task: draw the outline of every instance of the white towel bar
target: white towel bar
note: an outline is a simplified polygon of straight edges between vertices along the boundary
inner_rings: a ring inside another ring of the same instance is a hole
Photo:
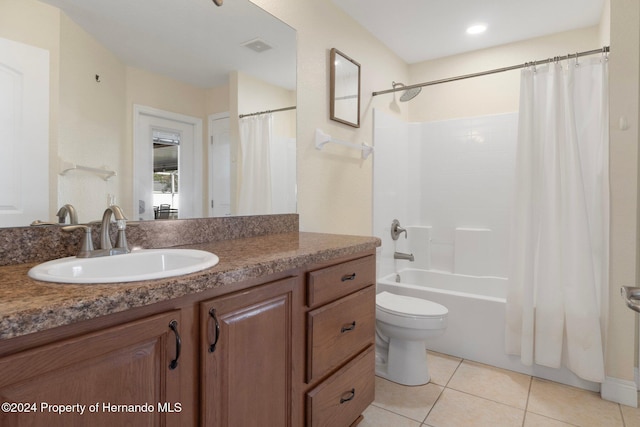
[[[60,175],[66,175],[69,171],[74,170],[79,170],[92,173],[101,176],[106,181],[112,177],[118,175],[115,171],[99,168],[84,166],[75,164],[71,162],[60,160]]]
[[[355,149],[361,150],[363,159],[367,159],[369,155],[373,152],[373,147],[363,143],[361,145],[340,140],[332,138],[331,136],[325,133],[320,129],[316,129],[315,146],[317,150],[322,150],[323,146],[329,142]]]

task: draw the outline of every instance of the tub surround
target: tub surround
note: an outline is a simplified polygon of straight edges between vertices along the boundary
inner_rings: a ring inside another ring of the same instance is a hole
[[[53,244],[60,245],[67,234],[57,227],[4,229],[0,233],[4,237],[24,231],[27,237],[23,238],[25,252],[18,253],[11,259],[29,259],[30,262],[0,267],[0,339],[6,339],[152,304],[248,280],[254,279],[375,249],[380,243],[378,238],[314,233],[298,233],[297,228],[297,214],[259,217],[216,218],[175,221],[141,222],[127,229],[130,247],[140,246],[146,248],[175,246],[211,251],[220,257],[220,263],[212,268],[187,275],[165,279],[116,284],[78,285],[49,283],[30,279],[27,275],[29,268],[41,261],[70,255]],[[4,252],[9,251],[3,238],[1,242]]]

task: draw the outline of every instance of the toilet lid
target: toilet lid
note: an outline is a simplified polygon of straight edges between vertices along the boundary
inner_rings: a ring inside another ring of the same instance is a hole
[[[385,291],[376,295],[376,303],[377,307],[385,311],[401,316],[438,317],[444,316],[448,314],[448,309],[442,305],[434,302],[418,298],[392,294]]]

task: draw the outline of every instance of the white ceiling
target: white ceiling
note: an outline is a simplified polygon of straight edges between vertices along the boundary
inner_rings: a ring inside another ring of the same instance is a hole
[[[230,71],[239,70],[279,86],[295,89],[296,34],[294,30],[246,0],[229,0],[218,8],[211,1],[139,0],[42,0],[61,8],[75,21],[128,64],[170,76],[201,87],[211,87],[226,83]],[[409,64],[573,29],[598,25],[605,0],[332,0],[335,4],[351,16]],[[275,48],[259,54],[242,47],[243,43],[257,38],[262,39]],[[474,36],[465,34],[466,27],[479,22],[489,25],[486,33]]]
[[[294,91],[296,82],[296,31],[247,0],[226,1],[222,7],[218,7],[210,0],[42,0],[61,9],[74,21],[120,58],[125,64],[159,73],[201,87],[212,87],[227,83],[229,71],[238,70]],[[255,39],[262,39],[274,48],[260,53],[250,50],[241,44]]]
[[[336,5],[341,8],[409,64],[565,31],[597,25],[602,13],[604,0],[391,0],[332,0]],[[477,23],[484,23],[489,27],[484,34],[472,36],[466,35],[466,28]]]

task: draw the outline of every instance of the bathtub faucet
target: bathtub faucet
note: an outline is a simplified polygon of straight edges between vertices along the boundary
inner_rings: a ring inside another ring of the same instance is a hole
[[[392,222],[391,229],[391,236],[394,241],[399,239],[400,234],[404,233],[405,234],[405,238],[407,238],[407,233],[406,229],[405,229],[400,226],[400,222],[396,219],[395,218]]]
[[[414,256],[413,254],[409,254],[398,252],[394,252],[394,259],[413,261],[414,261]]]

